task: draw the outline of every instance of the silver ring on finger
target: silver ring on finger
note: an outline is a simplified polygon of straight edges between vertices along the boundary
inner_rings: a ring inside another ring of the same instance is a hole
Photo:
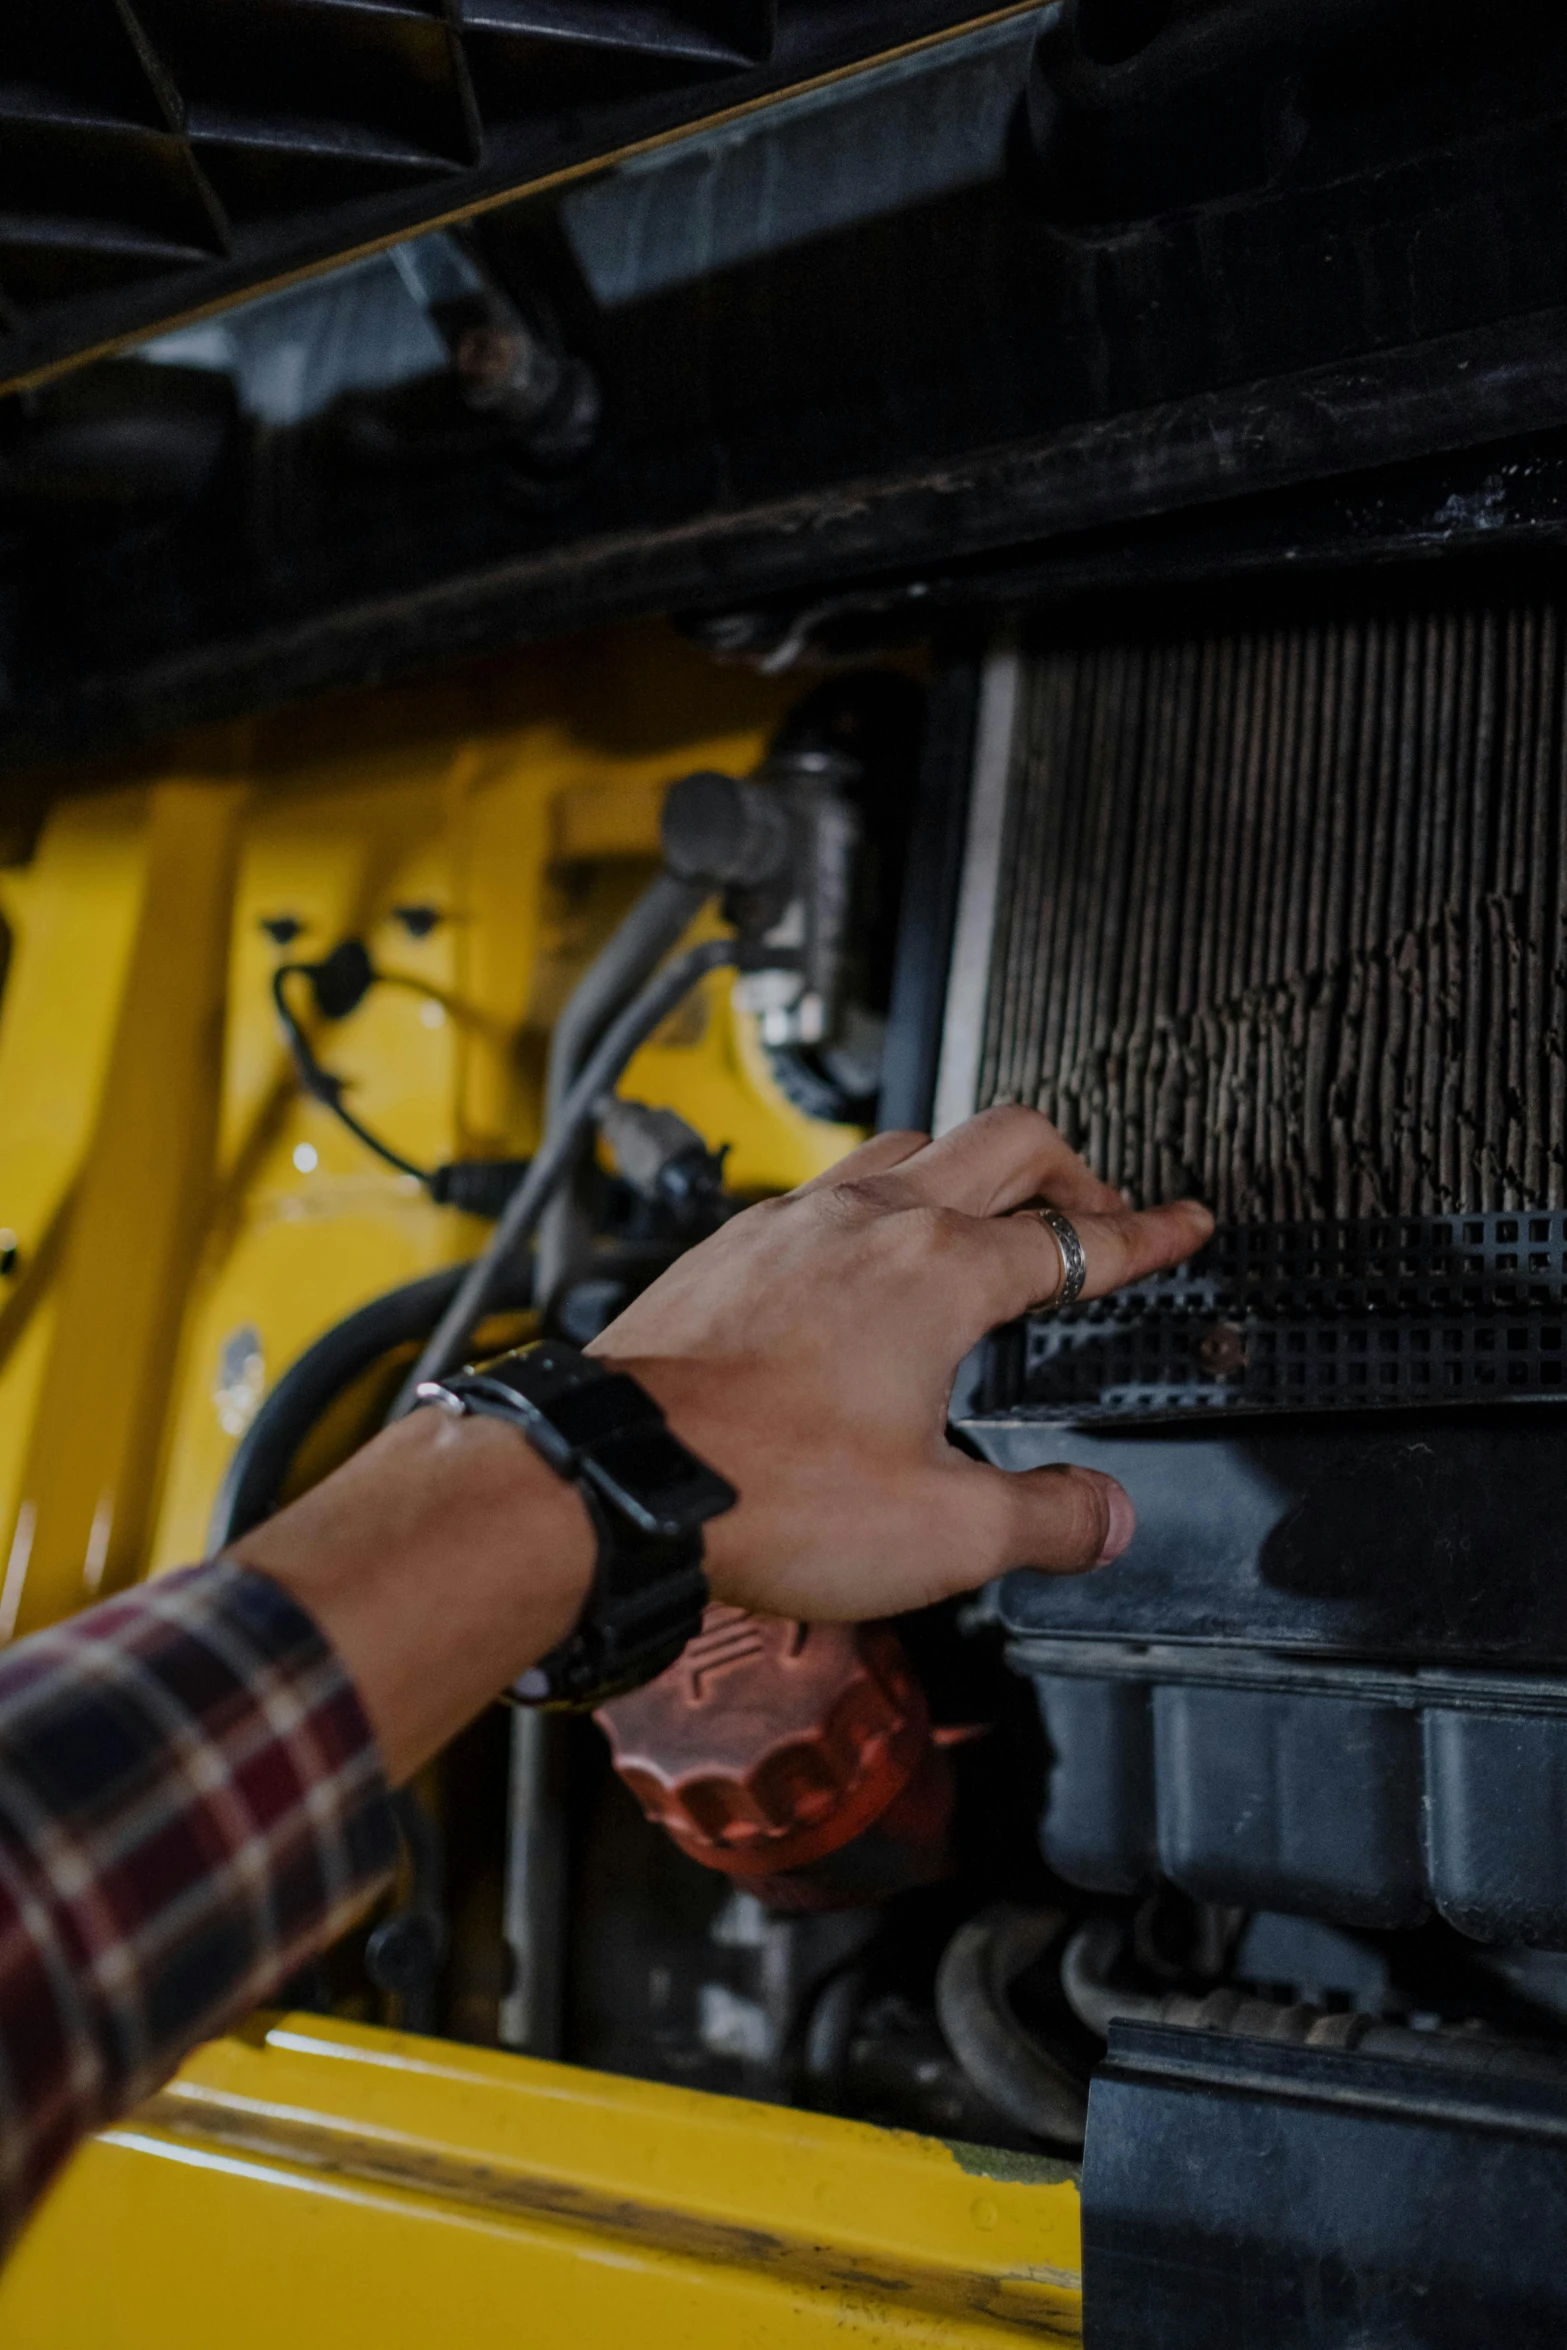
[[[1062,1262],[1062,1281],[1060,1287],[1047,1299],[1041,1301],[1033,1310],[1057,1312],[1074,1305],[1081,1296],[1086,1278],[1086,1258],[1077,1229],[1063,1213],[1052,1207],[1043,1207],[1033,1211],[1055,1240]]]

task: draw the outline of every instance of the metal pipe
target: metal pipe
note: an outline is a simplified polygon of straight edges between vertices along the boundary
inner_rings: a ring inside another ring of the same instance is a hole
[[[502,2045],[547,2058],[562,2054],[568,1870],[565,1725],[558,1717],[521,1707],[512,1709],[502,1930],[510,1962],[509,1981],[499,2003],[498,2036]]]
[[[1324,2010],[1301,2003],[1285,2004],[1252,1997],[1230,1986],[1199,1995],[1182,1992],[1152,1994],[1110,1986],[1107,1979],[1124,1942],[1124,1929],[1117,1918],[1103,1916],[1089,1920],[1068,1942],[1061,1961],[1062,1991],[1078,2019],[1104,2039],[1112,2022],[1130,2021],[1223,2032],[1234,2036],[1339,2048],[1358,2046],[1375,2020],[1364,2015]],[[1424,2036],[1406,2032],[1401,2037],[1418,2040]]]

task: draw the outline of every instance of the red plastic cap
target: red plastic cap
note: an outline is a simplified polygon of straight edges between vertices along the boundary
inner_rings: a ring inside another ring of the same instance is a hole
[[[603,1707],[596,1716],[610,1740],[615,1766],[647,1813],[693,1859],[750,1879],[799,1869],[845,1846],[889,1810],[931,1756],[929,1710],[897,1636],[888,1627],[812,1624],[762,1617],[715,1603],[679,1661],[651,1683]]]

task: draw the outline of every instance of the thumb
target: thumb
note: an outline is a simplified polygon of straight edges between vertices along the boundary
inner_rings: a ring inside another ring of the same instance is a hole
[[[1113,1477],[1086,1467],[1055,1465],[1026,1472],[1002,1473],[1011,1494],[1012,1529],[1009,1564],[1058,1573],[1077,1573],[1109,1562],[1125,1551],[1135,1532],[1136,1516],[1130,1497]]]

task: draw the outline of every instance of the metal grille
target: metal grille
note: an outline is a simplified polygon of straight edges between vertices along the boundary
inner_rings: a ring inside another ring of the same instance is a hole
[[[994,1343],[984,1406],[1045,1418],[1307,1409],[1563,1398],[1567,1352],[1567,1215],[1551,1214],[1225,1227],[1201,1255],[1175,1272],[1066,1314],[1032,1318]]]
[[[980,1099],[1038,1103],[1109,1177],[1146,1199],[1198,1193],[1227,1224],[1355,1220],[1553,1207],[1567,1202],[1567,936],[1562,615],[1553,601],[1460,602],[1392,613],[1337,607],[1285,622],[1045,650],[1027,661],[987,1018]]]

